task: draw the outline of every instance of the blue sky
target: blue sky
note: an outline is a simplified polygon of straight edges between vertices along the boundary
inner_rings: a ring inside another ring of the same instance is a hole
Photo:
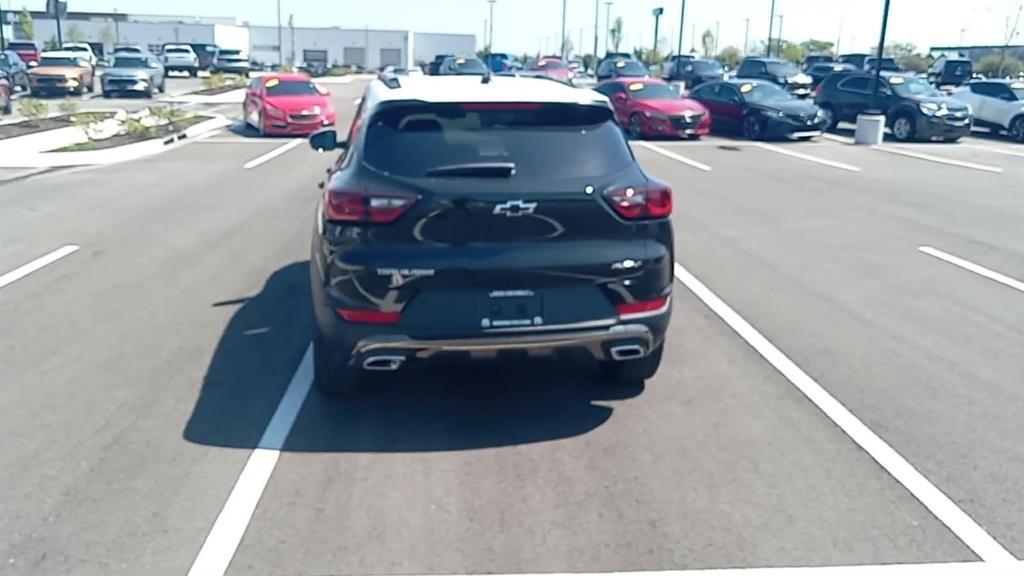
[[[294,13],[296,25],[410,29],[416,31],[472,33],[481,42],[488,10],[487,0],[282,0],[284,14]],[[986,44],[1002,43],[1006,18],[1023,0],[893,0],[889,40],[912,42],[923,48],[932,45],[959,43]],[[883,0],[776,0],[776,13],[783,15],[783,37],[795,41],[811,37],[832,40],[842,37],[842,51],[864,51],[877,42]],[[515,52],[557,51],[561,25],[561,0],[495,0],[495,50]],[[720,48],[730,45],[742,47],[747,17],[750,21],[750,43],[767,37],[770,0],[687,0],[687,19],[684,41],[689,48],[692,25],[696,24],[698,36],[704,29],[720,28]],[[241,21],[263,24],[276,24],[276,0],[177,0],[173,3],[148,0],[69,0],[70,10],[146,13],[167,13],[236,16]],[[611,15],[624,17],[626,45],[652,46],[654,26],[651,10],[659,5],[665,8],[659,36],[674,48],[678,36],[680,0],[615,0]],[[592,50],[594,31],[594,0],[568,0],[568,34],[577,45],[582,32],[585,49]],[[45,0],[0,0],[6,7],[43,9]],[[605,0],[600,0],[601,52],[604,48]],[[1015,40],[1024,43],[1024,31]]]

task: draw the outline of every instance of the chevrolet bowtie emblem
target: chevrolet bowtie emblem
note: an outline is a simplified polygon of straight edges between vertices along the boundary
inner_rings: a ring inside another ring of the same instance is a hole
[[[528,215],[533,214],[538,204],[535,202],[525,202],[521,200],[515,200],[496,205],[493,211],[493,215],[504,215],[508,217],[520,217],[524,215]]]

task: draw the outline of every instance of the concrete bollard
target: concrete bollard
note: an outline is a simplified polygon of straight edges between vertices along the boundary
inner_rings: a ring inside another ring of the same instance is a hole
[[[868,145],[873,146],[880,145],[883,141],[886,117],[883,115],[874,115],[862,114],[857,117],[855,136],[855,143],[858,145]]]

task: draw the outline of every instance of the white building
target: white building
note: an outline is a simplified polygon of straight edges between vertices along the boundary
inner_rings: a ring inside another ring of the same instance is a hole
[[[473,55],[476,51],[476,36],[471,34],[416,33],[402,30],[376,30],[365,28],[331,28],[261,26],[238,23],[235,18],[152,15],[135,15],[116,13],[70,13],[61,22],[62,35],[65,41],[72,37],[86,41],[103,43],[108,52],[116,44],[139,44],[157,53],[163,44],[171,42],[212,43],[222,47],[248,51],[252,60],[266,64],[280,64],[310,62],[359,65],[371,69],[387,65],[405,66],[431,61],[435,54]],[[41,47],[57,37],[56,21],[43,13],[33,13],[35,40]],[[15,23],[10,37],[23,39],[23,33]]]

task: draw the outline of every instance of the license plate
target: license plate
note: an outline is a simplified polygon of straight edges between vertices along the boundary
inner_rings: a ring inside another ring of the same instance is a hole
[[[480,324],[482,328],[510,328],[540,326],[544,324],[542,299],[541,295],[531,290],[501,290],[481,295],[479,309]]]
[[[806,137],[821,136],[822,132],[819,130],[812,131],[796,132],[792,133],[793,137],[800,138]]]

